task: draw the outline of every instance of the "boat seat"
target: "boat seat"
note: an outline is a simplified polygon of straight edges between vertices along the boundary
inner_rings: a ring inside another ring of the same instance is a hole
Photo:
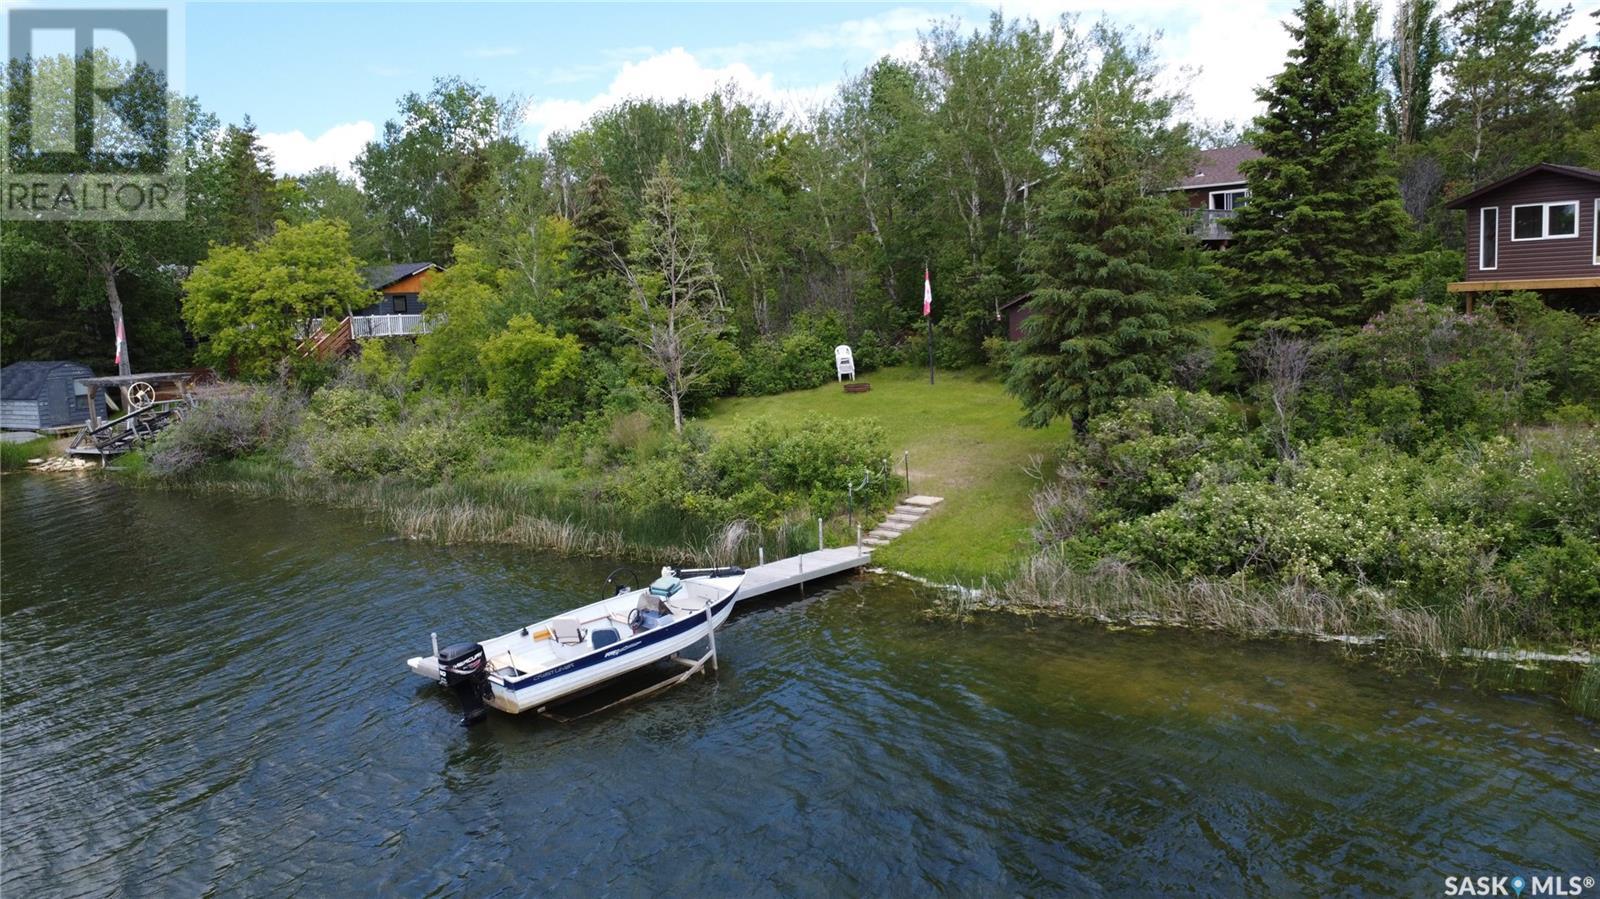
[[[558,644],[567,646],[580,644],[585,641],[587,634],[576,619],[570,618],[556,618],[550,620],[550,628],[552,635]]]

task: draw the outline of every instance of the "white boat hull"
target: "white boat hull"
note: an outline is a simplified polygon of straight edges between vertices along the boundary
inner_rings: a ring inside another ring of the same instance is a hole
[[[495,659],[517,660],[516,649],[535,640],[529,632],[538,633],[539,624],[482,643],[491,665],[489,706],[513,714],[540,709],[554,702],[594,688],[627,673],[666,659],[709,637],[731,614],[743,576],[705,579],[701,584],[712,589],[684,603],[675,603],[673,620],[651,630],[640,630],[614,643],[579,654],[538,671],[525,672],[495,665]],[[437,658],[427,656],[408,658],[407,665],[414,674],[442,683]],[[592,609],[609,603],[631,607],[643,590],[628,593],[585,609]],[[682,607],[693,602],[694,608]]]

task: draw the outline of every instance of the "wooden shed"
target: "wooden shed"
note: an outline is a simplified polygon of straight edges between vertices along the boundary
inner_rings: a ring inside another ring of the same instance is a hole
[[[1537,164],[1448,202],[1445,208],[1466,211],[1466,263],[1464,280],[1448,285],[1449,291],[1465,293],[1518,290],[1555,291],[1591,291],[1600,287],[1600,171],[1565,165]]]
[[[27,361],[10,364],[0,370],[0,430],[34,430],[83,426],[91,417],[90,400],[80,380],[93,377],[93,372],[88,366],[68,361]],[[100,397],[97,410],[99,417],[105,414],[104,400]]]

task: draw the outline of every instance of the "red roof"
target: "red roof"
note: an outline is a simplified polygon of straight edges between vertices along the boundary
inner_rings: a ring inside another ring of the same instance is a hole
[[[1246,180],[1239,170],[1241,163],[1261,157],[1262,153],[1249,144],[1239,144],[1199,151],[1194,174],[1180,182],[1174,189],[1186,190],[1240,184],[1244,184]]]

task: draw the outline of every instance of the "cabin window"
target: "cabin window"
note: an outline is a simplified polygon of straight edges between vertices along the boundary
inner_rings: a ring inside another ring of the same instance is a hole
[[[1512,239],[1517,241],[1568,238],[1578,237],[1578,201],[1562,201],[1551,203],[1519,205],[1513,207]]]
[[[1480,210],[1480,245],[1479,270],[1493,270],[1497,268],[1498,223],[1498,207],[1485,207]]]
[[[394,294],[392,297],[392,309],[395,314],[405,314],[409,312],[408,295],[404,294]]]
[[[1209,194],[1211,210],[1233,210],[1243,206],[1248,198],[1248,190],[1232,190],[1230,191],[1214,191]]]

